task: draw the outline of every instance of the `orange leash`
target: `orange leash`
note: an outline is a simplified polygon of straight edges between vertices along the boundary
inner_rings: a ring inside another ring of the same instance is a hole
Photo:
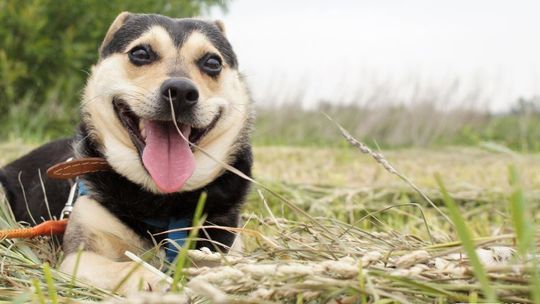
[[[68,202],[62,211],[62,216],[60,220],[48,220],[34,227],[10,229],[0,230],[0,240],[4,239],[21,238],[32,238],[38,236],[47,236],[63,234],[65,232],[68,221],[68,219],[62,219],[63,217],[67,217],[71,211],[73,204],[74,195],[77,188],[76,183],[71,188]],[[73,160],[70,158],[68,161],[57,164],[48,169],[47,173],[49,177],[59,179],[70,179],[84,174],[103,171],[108,171],[112,169],[105,159],[101,158],[88,158]]]
[[[28,228],[8,229],[4,230],[0,230],[0,239],[23,238],[32,238],[38,236],[47,236],[61,234],[65,232],[68,221],[66,218],[61,220],[52,220],[46,221],[36,226]]]
[[[74,196],[77,186],[76,182],[71,188],[68,202],[62,211],[62,215],[60,220],[48,220],[34,227],[0,230],[0,240],[4,239],[19,238],[32,238],[38,236],[47,236],[63,234],[65,232],[68,220],[62,218],[68,216],[72,209]],[[70,179],[84,174],[103,171],[108,171],[112,169],[105,159],[101,158],[88,158],[73,160],[70,158],[68,161],[57,164],[48,169],[47,173],[49,177],[59,179]]]

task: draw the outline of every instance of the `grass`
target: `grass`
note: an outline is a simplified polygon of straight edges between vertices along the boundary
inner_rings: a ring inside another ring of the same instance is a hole
[[[352,101],[334,100],[330,103],[322,103],[308,109],[304,108],[294,100],[289,101],[276,98],[270,93],[266,100],[259,101],[259,105],[271,105],[257,110],[257,118],[255,132],[255,143],[260,145],[329,146],[345,147],[346,143],[336,135],[335,130],[331,128],[321,112],[327,113],[346,128],[356,138],[389,148],[418,147],[438,147],[452,145],[477,145],[487,142],[493,142],[523,152],[540,150],[538,139],[540,135],[540,99],[521,100],[514,105],[513,109],[503,113],[494,114],[487,111],[484,106],[479,105],[478,100],[462,101],[454,98],[427,94],[412,100],[398,100],[396,106],[384,98],[384,92],[377,92],[374,100],[358,97]],[[388,87],[385,92],[396,91]],[[277,106],[275,100],[282,102]]]
[[[467,224],[455,202],[448,193],[441,178],[437,174],[436,179],[443,195],[445,204],[452,220],[455,225],[458,237],[461,242],[465,252],[468,258],[475,276],[478,280],[482,290],[488,302],[497,302],[497,296],[490,282],[487,274],[476,252],[476,246],[469,228]]]
[[[491,145],[483,148],[400,149],[378,154],[430,199],[437,208],[432,207],[421,194],[371,158],[352,147],[334,148],[256,147],[254,172],[259,182],[303,211],[297,212],[263,187],[254,186],[243,215],[245,226],[239,230],[245,245],[243,254],[226,257],[208,252],[186,251],[193,266],[201,262],[211,262],[219,265],[213,268],[182,267],[187,279],[177,293],[161,294],[142,293],[132,296],[155,304],[161,301],[182,302],[189,298],[195,303],[328,303],[409,303],[482,302],[496,298],[503,302],[533,302],[537,297],[539,288],[536,256],[538,231],[534,224],[540,217],[540,155],[518,154]],[[36,240],[6,240],[0,243],[0,301],[13,301],[58,302],[106,299],[110,302],[130,301],[73,279],[70,275],[60,273],[54,269],[62,257],[57,241],[44,238]],[[0,162],[4,163],[30,149],[19,141],[0,145]],[[17,226],[5,204],[0,209],[0,228]],[[444,181],[444,188],[434,176],[438,173]]]
[[[193,218],[194,229],[190,230],[189,236],[184,247],[180,251],[176,262],[175,269],[173,276],[173,282],[171,288],[172,291],[175,292],[179,290],[178,286],[180,283],[182,288],[185,284],[186,276],[183,270],[188,267],[189,263],[188,251],[193,249],[195,246],[194,238],[197,236],[201,226],[203,226],[205,218],[203,214],[204,205],[206,201],[206,193],[203,193],[199,199]]]

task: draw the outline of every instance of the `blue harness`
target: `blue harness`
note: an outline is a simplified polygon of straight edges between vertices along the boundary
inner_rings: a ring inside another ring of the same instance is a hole
[[[188,234],[186,230],[178,230],[190,226],[190,223],[187,219],[183,218],[178,219],[174,218],[167,219],[147,219],[143,222],[148,225],[156,228],[162,231],[171,231],[167,233],[167,239],[168,239],[165,250],[167,260],[172,263],[174,261],[178,254],[179,249],[184,245],[185,241],[188,237]]]
[[[168,231],[167,236],[168,241],[165,248],[167,260],[172,264],[178,254],[178,250],[184,245],[185,241],[188,237],[187,231],[179,229],[185,228],[190,226],[190,221],[185,218],[172,218],[166,219],[148,219],[144,220],[144,223],[157,229],[163,231]],[[79,197],[83,196],[88,195],[88,190],[84,183],[80,179],[77,183]]]

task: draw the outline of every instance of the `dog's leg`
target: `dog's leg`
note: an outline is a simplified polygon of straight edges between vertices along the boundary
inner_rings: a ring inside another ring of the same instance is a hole
[[[160,285],[160,278],[151,272],[139,266],[125,257],[124,252],[128,250],[135,253],[139,253],[151,247],[151,245],[122,223],[112,214],[97,202],[86,197],[82,197],[77,200],[64,237],[64,249],[66,257],[59,268],[68,274],[75,274],[79,278],[83,279],[96,286],[107,289],[114,289],[123,281],[124,281],[118,292],[125,294],[142,288],[156,290],[163,289],[164,285]],[[82,252],[78,251],[82,246]],[[124,280],[129,275],[128,279]]]
[[[118,287],[117,292],[124,295],[139,290],[162,290],[166,288],[165,282],[161,282],[159,277],[134,262],[118,262],[93,252],[85,251],[78,253],[73,253],[67,256],[62,263],[60,270],[68,274],[75,274],[77,278],[87,282],[96,287],[112,290]]]

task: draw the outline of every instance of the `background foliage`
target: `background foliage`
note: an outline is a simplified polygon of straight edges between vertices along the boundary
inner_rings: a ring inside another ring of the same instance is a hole
[[[177,0],[173,1],[157,0],[139,0],[135,1],[113,0],[102,1],[84,0],[2,0],[0,4],[0,116],[1,125],[0,139],[8,137],[47,138],[60,136],[71,133],[78,119],[77,113],[80,94],[89,70],[98,57],[98,48],[110,24],[121,11],[129,11],[143,13],[157,13],[179,17],[195,16],[213,6],[225,7],[225,0]]]
[[[535,99],[520,99],[509,112],[494,114],[484,110],[460,108],[450,110],[440,109],[432,103],[419,103],[405,106],[397,105],[362,106],[328,103],[322,103],[312,109],[303,109],[298,103],[288,103],[278,106],[259,109],[254,139],[256,144],[263,145],[326,146],[347,146],[334,128],[329,127],[329,122],[322,113],[327,113],[359,138],[363,138],[370,145],[385,148],[417,147],[472,146],[493,143],[523,152],[540,150],[540,98]]]

